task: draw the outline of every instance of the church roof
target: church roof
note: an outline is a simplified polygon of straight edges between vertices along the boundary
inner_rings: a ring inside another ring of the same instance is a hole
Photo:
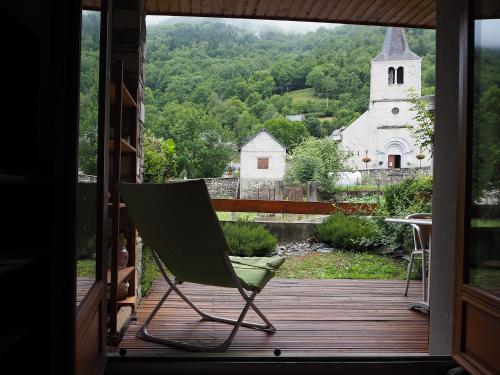
[[[417,60],[421,59],[419,56],[412,52],[409,48],[404,29],[399,27],[389,27],[386,34],[382,51],[371,61],[389,61],[412,60]]]

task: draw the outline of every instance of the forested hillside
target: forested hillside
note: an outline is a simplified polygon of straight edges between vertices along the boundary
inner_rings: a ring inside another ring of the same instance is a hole
[[[333,129],[348,124],[368,108],[370,60],[380,51],[387,28],[362,26],[342,26],[332,29],[321,28],[314,32],[297,34],[268,31],[258,33],[224,23],[207,19],[202,23],[166,24],[148,28],[145,77],[146,81],[146,129],[152,136],[173,140],[176,152],[177,172],[187,173],[188,177],[207,177],[220,175],[226,164],[234,156],[237,146],[258,129],[267,127],[290,149],[309,136],[322,137],[330,134]],[[433,93],[435,82],[434,68],[435,52],[435,31],[411,29],[407,31],[410,48],[423,58],[422,68],[423,94]],[[90,37],[85,39],[83,65],[94,63],[94,54],[99,44]],[[286,120],[284,116],[299,113],[308,114],[306,121],[295,123]],[[312,99],[326,100],[297,100],[298,95],[289,93],[311,87],[303,93],[314,93]],[[84,25],[95,25],[94,15],[88,13],[84,18]],[[96,83],[95,79],[88,78],[82,72],[82,81]],[[93,75],[93,70],[82,65],[82,71]],[[87,86],[82,86],[82,94],[88,95]]]

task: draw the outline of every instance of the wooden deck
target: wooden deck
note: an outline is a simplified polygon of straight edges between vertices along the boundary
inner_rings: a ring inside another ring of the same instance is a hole
[[[79,305],[84,299],[95,281],[95,279],[90,277],[77,277],[76,296],[76,306],[78,307]]]
[[[421,291],[419,282],[413,282],[408,298],[403,296],[404,281],[398,280],[295,280],[275,279],[270,282],[265,289],[256,299],[256,303],[279,330],[274,335],[242,327],[238,332],[228,352],[221,354],[225,356],[273,356],[274,349],[280,349],[283,355],[305,355],[309,356],[382,353],[391,354],[426,353],[428,346],[428,315],[406,309],[408,302],[419,299]],[[232,327],[225,324],[202,321],[177,295],[173,295],[162,308],[151,325],[150,333],[182,341],[208,345],[222,342]],[[165,356],[199,356],[141,340],[135,337],[140,326],[155,306],[166,289],[166,282],[156,279],[148,296],[143,299],[137,311],[137,322],[130,325],[120,345],[120,349],[126,349],[126,355],[154,357]],[[209,287],[191,284],[181,286],[189,298],[203,310],[225,317],[237,317],[242,306],[242,298],[232,289]],[[246,320],[259,321],[252,311]]]

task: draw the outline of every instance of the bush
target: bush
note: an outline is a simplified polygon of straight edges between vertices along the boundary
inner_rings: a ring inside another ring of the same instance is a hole
[[[404,179],[401,183],[387,186],[384,192],[380,208],[380,213],[384,215],[389,215],[393,216],[405,213],[430,212],[432,205],[432,176],[427,176],[425,177]]]
[[[387,186],[384,191],[378,211],[379,219],[378,223],[382,233],[382,236],[386,239],[392,250],[402,249],[409,253],[413,248],[413,234],[410,225],[387,223],[383,221],[386,217],[404,217],[409,214],[416,213],[432,213],[432,177],[430,176],[415,178],[409,178],[404,180],[400,183]]]
[[[366,250],[371,249],[380,245],[378,241],[380,234],[378,228],[375,223],[366,218],[355,216],[346,216],[341,213],[335,213],[327,218],[325,221],[317,226],[316,233],[318,239],[332,247],[345,250]]]
[[[251,257],[249,256],[268,256],[275,250],[277,243],[277,239],[265,228],[259,224],[247,221],[240,220],[236,222],[227,223],[223,226],[223,230],[225,237],[230,249],[230,255]]]

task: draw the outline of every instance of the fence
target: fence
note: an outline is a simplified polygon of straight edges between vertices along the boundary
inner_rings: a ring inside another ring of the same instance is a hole
[[[340,203],[318,202],[292,201],[279,201],[257,200],[225,199],[212,199],[213,205],[216,211],[227,212],[244,212],[267,213],[309,214],[328,215],[337,212],[341,212],[347,215],[357,214],[370,215],[376,212],[377,204],[363,203]]]

